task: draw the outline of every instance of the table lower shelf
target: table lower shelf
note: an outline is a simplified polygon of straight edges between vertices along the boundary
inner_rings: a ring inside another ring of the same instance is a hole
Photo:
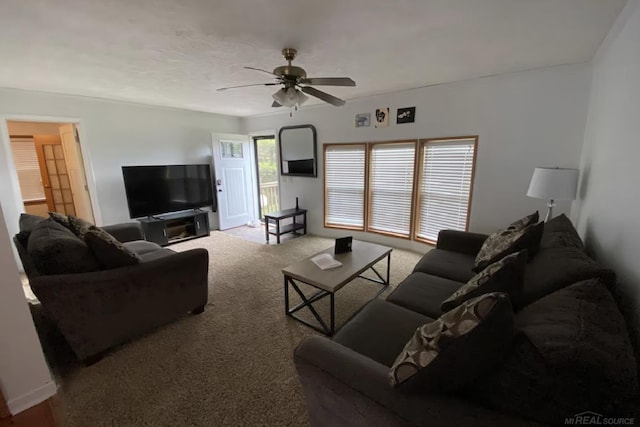
[[[280,235],[291,232],[295,232],[295,231],[304,229],[305,228],[305,224],[288,224],[280,226]],[[272,235],[278,235],[275,225],[273,225],[269,224],[268,229],[268,233]]]

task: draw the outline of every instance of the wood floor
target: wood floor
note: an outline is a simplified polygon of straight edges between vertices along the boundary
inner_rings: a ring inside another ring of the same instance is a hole
[[[16,415],[0,419],[0,427],[57,427],[50,400],[47,400]]]

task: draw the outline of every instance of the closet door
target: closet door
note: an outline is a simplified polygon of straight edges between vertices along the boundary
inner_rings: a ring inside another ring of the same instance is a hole
[[[58,136],[38,135],[34,135],[34,139],[41,168],[42,179],[48,204],[50,210],[66,215],[76,215],[70,181],[60,137]]]

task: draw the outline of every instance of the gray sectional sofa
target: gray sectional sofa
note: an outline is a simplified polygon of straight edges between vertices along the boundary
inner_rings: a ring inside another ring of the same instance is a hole
[[[23,215],[20,222],[20,233],[13,237],[32,290],[42,305],[45,315],[55,324],[78,358],[86,364],[95,363],[109,349],[191,312],[197,314],[203,312],[208,296],[208,252],[204,249],[195,249],[178,253],[145,240],[139,223],[128,223],[101,227],[125,248],[124,265],[121,253],[119,259],[111,259],[107,268],[104,263],[104,254],[97,254],[98,247],[89,248],[86,241],[52,219]],[[114,265],[114,260],[122,266]]]
[[[563,215],[546,223],[538,252],[526,266],[523,288],[513,305],[515,334],[509,349],[500,362],[459,389],[448,393],[409,391],[391,387],[389,380],[389,369],[417,328],[442,315],[441,304],[475,274],[472,270],[476,256],[487,236],[468,232],[441,231],[436,247],[420,260],[413,271],[386,300],[373,300],[336,333],[332,339],[313,335],[302,341],[295,351],[294,360],[303,388],[312,426],[523,426],[564,424],[565,420],[585,412],[640,422],[637,410],[638,394],[637,356],[630,342],[626,323],[610,291],[615,285],[615,273],[601,266],[587,255],[581,240],[568,218]],[[456,363],[474,363],[474,349],[456,357]]]

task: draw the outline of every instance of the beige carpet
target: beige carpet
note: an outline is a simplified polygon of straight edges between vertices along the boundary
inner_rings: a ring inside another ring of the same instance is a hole
[[[303,337],[315,332],[285,315],[281,268],[332,245],[332,240],[310,236],[289,240],[278,246],[254,243],[214,231],[210,237],[177,244],[170,248],[179,251],[200,247],[206,247],[210,253],[209,301],[204,313],[197,316],[188,315],[173,323],[113,350],[101,361],[90,367],[74,366],[63,369],[52,367],[59,375],[60,388],[56,405],[64,426],[303,426],[308,424],[302,392],[292,359],[293,350]],[[336,294],[336,317],[338,326],[376,293],[380,286],[358,278]],[[419,254],[395,249],[392,254],[392,285],[397,284],[409,273],[419,258]]]

